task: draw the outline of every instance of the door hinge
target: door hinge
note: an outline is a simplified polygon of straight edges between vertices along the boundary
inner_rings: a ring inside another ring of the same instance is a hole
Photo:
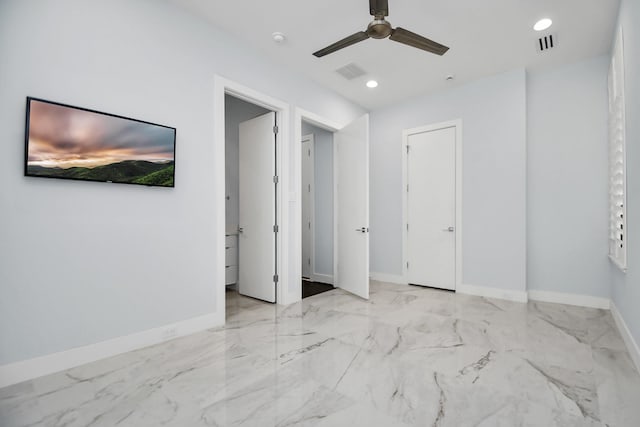
[[[409,231],[409,225],[407,222],[406,226],[406,230]]]
[[[308,223],[308,228],[311,229],[311,222]]]
[[[409,262],[407,262],[406,265],[407,265],[407,269],[409,269]]]
[[[311,151],[312,150],[308,149],[308,155],[310,158]]]
[[[408,144],[406,147],[407,154],[408,154],[410,150],[410,146]]]
[[[311,187],[309,183],[308,186],[308,191],[310,194]]]
[[[279,277],[276,273],[273,277],[273,282],[278,283],[279,279]]]
[[[278,126],[276,125],[274,125],[273,129],[273,133],[276,134],[278,134],[279,130]]]
[[[406,192],[409,192],[409,184],[407,184],[406,187]]]
[[[279,231],[279,227],[278,225],[274,225],[273,227],[273,231],[274,233],[278,233]]]
[[[279,177],[277,176],[273,176],[273,182],[276,184],[280,183],[279,182]]]

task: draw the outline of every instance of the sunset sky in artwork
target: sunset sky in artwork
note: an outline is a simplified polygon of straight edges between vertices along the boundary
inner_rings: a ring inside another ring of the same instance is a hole
[[[174,160],[174,129],[139,122],[39,101],[32,99],[30,105],[28,156],[28,166],[35,166],[67,168],[74,167],[85,167],[90,168],[130,160],[144,160],[154,162],[165,162]]]

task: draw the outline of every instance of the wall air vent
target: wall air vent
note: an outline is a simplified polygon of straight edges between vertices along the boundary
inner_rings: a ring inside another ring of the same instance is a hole
[[[354,63],[350,63],[336,70],[335,71],[346,79],[348,80],[352,80],[356,78],[360,77],[366,74],[366,73],[361,67]]]
[[[536,42],[536,47],[538,52],[544,52],[552,49],[556,47],[558,43],[558,39],[556,34],[549,34],[539,38]]]

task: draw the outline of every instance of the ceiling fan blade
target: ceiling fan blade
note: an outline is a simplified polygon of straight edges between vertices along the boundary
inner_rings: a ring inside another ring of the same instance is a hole
[[[370,14],[373,16],[389,16],[388,0],[369,0],[370,6]]]
[[[399,27],[393,30],[389,38],[394,41],[401,43],[442,56],[449,50],[449,47],[443,45],[405,29]]]
[[[317,57],[322,57],[342,49],[369,38],[368,34],[364,31],[360,31],[339,41],[316,52],[312,54]]]

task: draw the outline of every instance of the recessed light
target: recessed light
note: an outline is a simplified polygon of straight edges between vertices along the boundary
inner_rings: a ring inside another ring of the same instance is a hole
[[[375,80],[369,80],[368,82],[367,80],[366,86],[369,88],[376,88],[378,86],[378,82]]]
[[[280,32],[274,32],[273,34],[272,32],[272,37],[275,42],[279,44],[284,42],[286,37],[285,34],[284,34]]]
[[[451,74],[449,75],[448,75],[444,78],[448,81],[454,80],[455,76]]]
[[[543,31],[549,28],[552,24],[552,20],[548,18],[546,18],[539,20],[533,27],[535,31]]]

